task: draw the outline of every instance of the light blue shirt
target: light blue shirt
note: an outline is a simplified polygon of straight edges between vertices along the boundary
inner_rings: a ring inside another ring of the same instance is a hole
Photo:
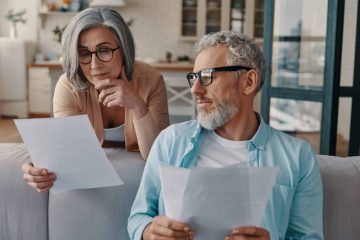
[[[248,146],[248,165],[258,167],[277,166],[279,171],[273,191],[261,221],[260,226],[268,230],[272,239],[323,239],[322,212],[323,198],[321,178],[315,155],[310,145],[304,141],[290,136],[269,126],[261,118],[259,127]],[[128,222],[128,229],[131,240],[141,240],[144,228],[150,223],[155,216],[165,214],[160,182],[159,169],[160,163],[179,167],[190,168],[196,164],[205,131],[196,120],[172,125],[161,132],[155,141],[148,157],[137,195],[134,202]]]

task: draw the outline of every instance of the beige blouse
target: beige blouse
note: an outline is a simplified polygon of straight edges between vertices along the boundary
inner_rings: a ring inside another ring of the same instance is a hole
[[[137,61],[135,62],[133,78],[130,82],[132,88],[144,101],[147,105],[149,112],[142,118],[138,120],[133,119],[128,109],[125,109],[125,146],[128,151],[140,151],[142,157],[146,159],[153,143],[156,137],[160,131],[169,125],[169,119],[166,90],[164,80],[160,73],[148,64]],[[87,114],[93,126],[101,145],[104,141],[104,130],[100,105],[98,101],[98,93],[92,84],[87,90],[76,91],[73,85],[67,78],[64,73],[59,79],[56,85],[53,101],[53,107],[54,117],[60,117],[83,114]]]

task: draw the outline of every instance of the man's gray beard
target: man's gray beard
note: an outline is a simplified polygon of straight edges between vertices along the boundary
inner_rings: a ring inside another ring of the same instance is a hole
[[[209,130],[214,130],[222,126],[232,118],[233,118],[238,111],[238,109],[232,99],[228,99],[221,102],[218,102],[215,107],[211,112],[206,112],[206,110],[197,108],[198,112],[197,118],[201,126]]]

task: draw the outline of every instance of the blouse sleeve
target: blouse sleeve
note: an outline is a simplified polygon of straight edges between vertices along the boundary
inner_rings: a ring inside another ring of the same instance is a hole
[[[53,113],[55,118],[58,117],[62,117],[75,115],[79,115],[80,111],[79,107],[77,103],[77,98],[75,93],[74,95],[74,91],[71,86],[71,85],[66,82],[67,80],[65,74],[63,74],[59,79],[56,85],[54,93],[53,102]]]
[[[142,157],[146,160],[155,139],[161,130],[165,128],[169,125],[169,116],[168,109],[166,88],[164,80],[162,75],[160,75],[156,83],[150,91],[148,98],[146,102],[149,111],[143,118],[136,120],[134,119],[133,121],[138,143],[139,149]]]

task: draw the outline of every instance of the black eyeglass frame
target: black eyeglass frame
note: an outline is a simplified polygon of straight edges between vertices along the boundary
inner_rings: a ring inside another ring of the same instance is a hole
[[[204,86],[210,85],[213,81],[213,73],[216,72],[236,71],[241,70],[245,70],[249,71],[249,70],[253,69],[253,68],[245,66],[225,66],[223,67],[209,68],[203,69],[197,72],[192,72],[187,74],[186,77],[188,81],[190,87],[192,87],[197,79],[198,80],[199,80],[201,85]],[[210,77],[210,81],[207,83],[206,84],[202,78],[202,75],[205,71]],[[194,76],[195,78],[192,77]]]
[[[110,48],[106,47],[106,48],[104,47],[100,47],[102,48],[99,48],[95,51],[88,51],[89,54],[90,52],[90,57],[89,61],[85,62],[81,62],[80,57],[81,56],[78,56],[79,60],[80,63],[83,64],[89,64],[92,60],[93,53],[94,54],[95,54],[98,60],[102,62],[108,62],[112,60],[113,58],[113,52],[121,48],[119,47],[111,49],[113,48]],[[98,55],[98,51],[102,50],[100,49],[107,49],[111,50],[111,57],[110,59],[105,61],[101,59]]]

